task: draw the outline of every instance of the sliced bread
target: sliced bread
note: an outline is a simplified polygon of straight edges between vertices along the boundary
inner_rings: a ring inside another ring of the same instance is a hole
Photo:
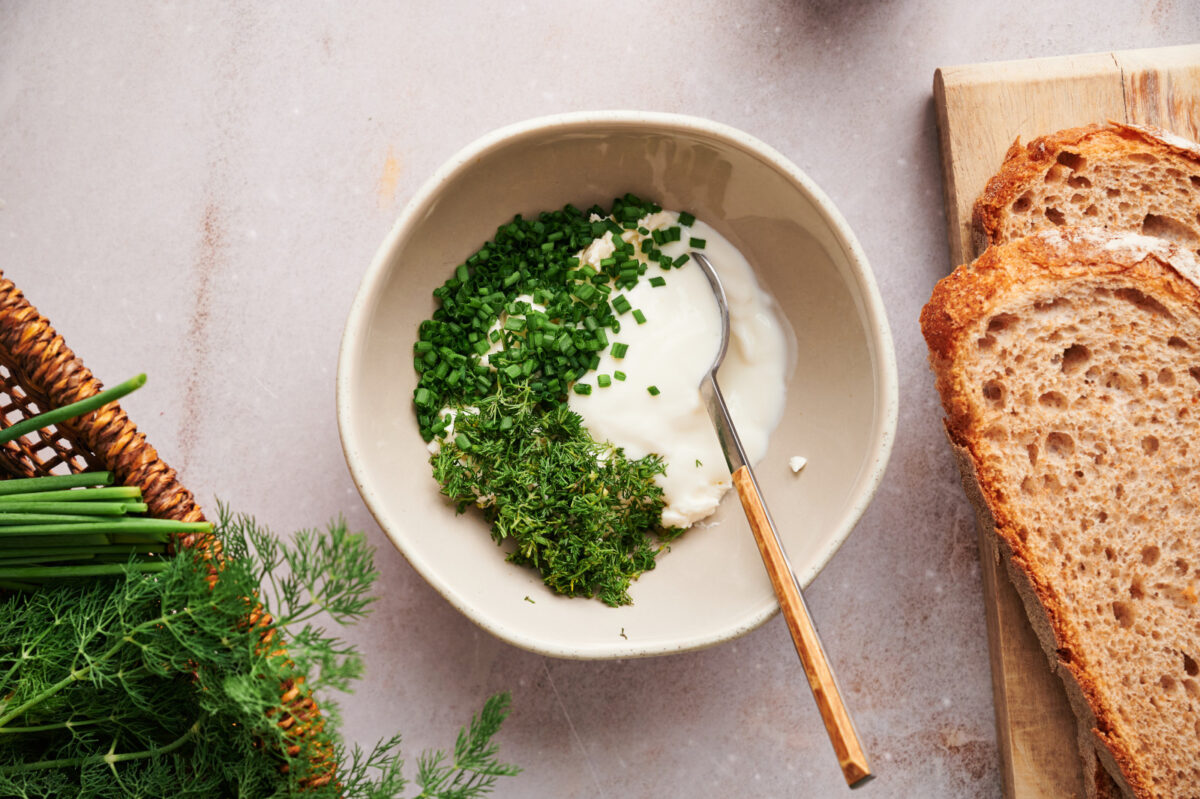
[[[1152,238],[1085,228],[1054,228],[992,248],[939,283],[920,318],[967,492],[998,545],[1041,641],[1099,755],[1124,792],[1140,798],[1200,799],[1200,448],[1200,264],[1191,252]]]
[[[1194,252],[1200,252],[1200,148],[1193,142],[1152,127],[1117,124],[1080,127],[1037,138],[1022,147],[1018,141],[1010,148],[998,173],[990,180],[973,211],[976,253],[989,245],[1005,242],[1044,228],[1068,225],[1092,225],[1120,231],[1130,231],[1173,241]]]

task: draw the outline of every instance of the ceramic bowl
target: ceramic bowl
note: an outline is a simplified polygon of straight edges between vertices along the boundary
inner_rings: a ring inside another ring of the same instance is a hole
[[[800,582],[806,586],[835,553],[862,515],[885,471],[897,420],[897,380],[893,348],[879,293],[863,253],[840,213],[810,179],[780,153],[734,128],[692,117],[634,112],[560,114],[505,127],[467,146],[434,174],[403,211],[367,271],[348,315],[336,378],[338,422],[345,456],[357,488],[380,526],[418,572],[455,607],[488,631],[517,646],[552,656],[586,659],[639,657],[697,649],[730,639],[759,626],[779,610],[737,497],[731,492],[709,522],[687,532],[631,587],[633,605],[615,609],[595,600],[555,596],[534,571],[508,563],[476,511],[460,515],[439,494],[410,403],[416,381],[411,355],[418,324],[436,308],[431,292],[517,213],[530,216],[571,203],[583,209],[629,192],[693,214],[721,231],[747,258],[795,333],[795,365],[789,377],[785,414],[755,472]],[[788,465],[795,454],[808,458],[807,467],[795,474]]]

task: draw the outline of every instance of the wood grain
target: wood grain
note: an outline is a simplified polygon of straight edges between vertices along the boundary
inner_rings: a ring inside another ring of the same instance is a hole
[[[750,469],[744,465],[733,472],[732,478],[793,640],[847,784],[853,788],[864,784],[871,775],[869,765],[814,626]]]
[[[955,265],[974,258],[971,229],[972,207],[989,177],[998,169],[1010,144],[1066,128],[1107,120],[1156,125],[1192,139],[1200,139],[1200,45],[940,68],[935,73],[933,90],[938,119],[950,253]],[[1075,721],[1058,678],[1054,676],[990,539],[979,537],[1004,796],[1013,799],[1061,799],[1086,796]]]

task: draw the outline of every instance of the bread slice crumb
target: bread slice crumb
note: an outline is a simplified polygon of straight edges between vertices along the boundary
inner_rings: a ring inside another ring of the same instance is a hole
[[[1070,129],[1037,138],[1024,147],[1015,142],[997,174],[990,180],[974,208],[974,241],[977,253],[988,245],[1003,243],[1045,228],[1086,225],[1113,231],[1135,232],[1176,243],[1194,253],[1200,253],[1200,145],[1154,127],[1111,123]]]
[[[1041,641],[1100,757],[1125,792],[1138,798],[1200,796],[1200,515],[1200,290],[1194,281],[1200,266],[1187,249],[1130,236],[1064,227],[996,245],[940,282],[920,317],[951,439],[961,454],[967,492],[981,503],[980,516],[992,530]]]

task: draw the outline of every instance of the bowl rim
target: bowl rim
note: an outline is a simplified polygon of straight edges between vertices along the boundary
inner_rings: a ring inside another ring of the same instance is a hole
[[[338,356],[335,403],[340,442],[351,477],[367,509],[386,536],[412,566],[444,599],[481,628],[520,648],[543,655],[568,659],[637,658],[697,650],[740,637],[764,624],[780,610],[773,597],[735,626],[718,633],[639,645],[634,642],[563,645],[521,634],[482,614],[418,555],[405,549],[384,522],[386,514],[370,484],[367,471],[350,436],[350,382],[357,373],[351,355],[359,350],[368,330],[366,310],[384,282],[393,251],[422,218],[421,211],[452,176],[488,152],[512,140],[549,129],[587,128],[598,125],[629,127],[648,126],[658,130],[692,133],[727,140],[771,164],[806,193],[847,254],[848,267],[859,288],[863,317],[871,347],[878,405],[873,416],[874,432],[858,478],[859,487],[825,547],[820,550],[812,565],[794,575],[805,589],[840,548],[861,519],[882,482],[896,437],[899,399],[897,365],[886,310],[864,251],[845,219],[823,190],[786,156],[755,137],[723,123],[685,114],[623,110],[569,112],[536,117],[494,129],[464,146],[434,171],[403,207],[363,276],[348,312]]]

